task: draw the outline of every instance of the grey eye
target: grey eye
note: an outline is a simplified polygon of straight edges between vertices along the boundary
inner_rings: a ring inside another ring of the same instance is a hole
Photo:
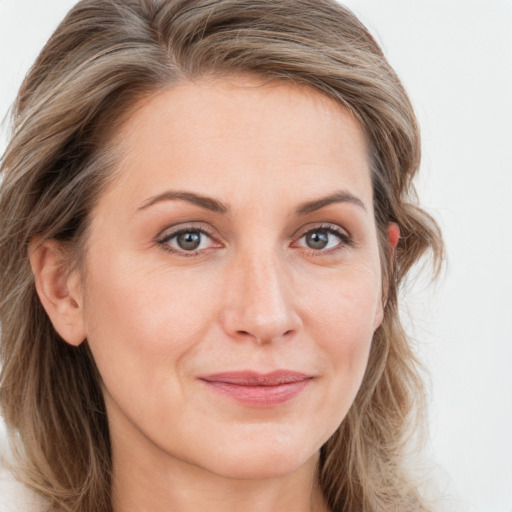
[[[198,249],[201,244],[202,233],[197,231],[186,231],[176,235],[176,242],[180,249],[187,251],[192,251]]]
[[[329,243],[329,234],[334,235],[325,230],[316,230],[308,232],[305,236],[305,241],[308,247],[312,249],[320,250],[325,248]]]
[[[211,237],[207,233],[200,229],[182,229],[168,235],[159,242],[164,248],[172,252],[184,254],[189,253],[193,254],[208,248],[212,245],[213,241]]]
[[[316,251],[323,252],[340,247],[340,248],[346,245],[351,245],[351,240],[346,234],[333,227],[317,227],[304,233],[300,239],[298,245]]]

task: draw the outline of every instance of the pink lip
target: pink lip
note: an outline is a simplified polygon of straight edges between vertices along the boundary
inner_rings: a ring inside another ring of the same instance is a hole
[[[273,407],[289,401],[300,393],[312,380],[312,376],[297,372],[285,370],[279,370],[266,374],[261,374],[252,371],[226,372],[200,377],[199,379],[218,392],[229,396],[242,403],[255,407]]]

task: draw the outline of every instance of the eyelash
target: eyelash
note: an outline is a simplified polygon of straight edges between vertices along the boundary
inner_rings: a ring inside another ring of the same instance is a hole
[[[174,248],[168,243],[182,234],[189,233],[197,233],[202,235],[206,235],[209,239],[215,240],[214,236],[204,228],[195,226],[186,226],[170,233],[166,234],[157,240],[157,244],[164,250],[173,254],[177,254],[181,256],[188,257],[195,256],[205,251],[204,249],[202,250],[187,251],[182,249]],[[205,249],[209,252],[211,250]]]
[[[335,235],[339,239],[339,243],[335,247],[324,250],[320,249],[316,250],[311,248],[303,247],[310,255],[317,256],[323,256],[335,253],[348,247],[352,247],[356,244],[349,234],[335,225],[329,224],[323,224],[315,226],[304,231],[299,237],[295,239],[294,244],[303,239],[309,233],[320,231]],[[164,250],[173,254],[177,254],[185,257],[189,257],[198,255],[205,251],[210,252],[212,248],[207,249],[186,251],[186,250],[175,248],[169,245],[170,241],[185,233],[195,233],[206,236],[215,242],[215,237],[207,230],[201,227],[191,226],[187,226],[166,234],[157,240],[157,244]],[[219,242],[217,247],[220,248],[222,247]]]
[[[310,256],[323,256],[335,254],[349,247],[353,247],[355,243],[352,237],[348,233],[337,226],[332,224],[322,224],[306,229],[296,240],[297,242],[303,239],[308,233],[317,232],[326,232],[335,236],[339,239],[339,243],[334,247],[324,250],[317,250],[303,246],[303,249],[307,250]]]

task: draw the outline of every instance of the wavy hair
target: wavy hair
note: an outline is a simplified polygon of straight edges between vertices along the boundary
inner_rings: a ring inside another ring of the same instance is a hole
[[[224,77],[241,74],[313,87],[348,108],[364,128],[369,152],[386,303],[383,323],[375,333],[365,376],[355,400],[342,424],[321,450],[318,478],[327,502],[334,512],[429,511],[406,465],[406,448],[412,434],[421,422],[416,413],[422,410],[424,393],[417,362],[399,318],[397,296],[407,272],[429,249],[438,265],[444,252],[439,228],[431,216],[418,206],[412,182],[420,163],[420,138],[416,118],[405,90],[372,36],[353,14],[334,0],[82,0],[71,10],[45,46],[24,81],[13,108],[11,140],[1,160],[2,182],[0,192],[0,321],[2,326],[0,400],[2,413],[17,451],[23,480],[47,500],[52,511],[111,512],[111,448],[100,379],[86,342],[76,349],[59,338],[38,299],[27,253],[28,244],[37,238],[59,240],[73,252],[75,264],[80,264],[91,210],[117,161],[108,143],[138,102],[176,83],[207,77]],[[388,223],[397,222],[401,236],[393,258],[386,249]]]

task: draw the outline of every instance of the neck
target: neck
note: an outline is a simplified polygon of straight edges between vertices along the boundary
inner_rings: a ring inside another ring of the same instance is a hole
[[[136,510],[150,510],[154,512],[196,512],[201,509],[211,512],[224,512],[236,510],[247,512],[281,512],[286,509],[296,512],[328,512],[328,509],[317,486],[303,474],[289,475],[281,478],[266,480],[233,480],[213,475],[208,475],[196,468],[188,471],[181,467],[178,472],[172,471],[165,475],[154,475],[132,471],[130,475],[117,473],[113,490],[113,512],[130,512]]]
[[[330,512],[317,483],[317,454],[296,470],[288,474],[270,478],[238,479],[218,474],[193,464],[170,457],[151,457],[151,450],[144,450],[144,456],[129,450],[118,450],[114,441],[113,446],[113,457],[114,469],[112,495],[114,512],[132,512],[136,510],[150,510],[154,512],[196,512],[201,509],[210,512],[224,512],[236,510],[247,512],[280,512],[284,510],[298,512]]]

